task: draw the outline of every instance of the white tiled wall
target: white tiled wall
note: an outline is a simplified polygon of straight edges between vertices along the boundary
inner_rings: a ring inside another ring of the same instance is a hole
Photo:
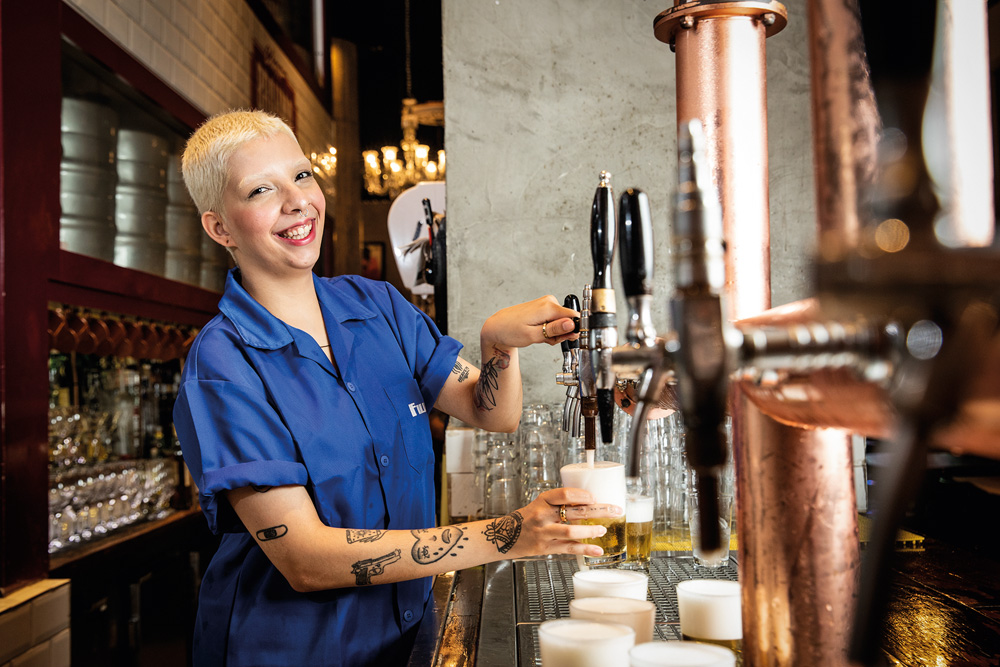
[[[250,103],[250,59],[255,42],[271,55],[289,81],[295,93],[297,133],[306,151],[323,151],[333,138],[333,122],[311,89],[257,20],[244,0],[67,0],[93,23],[200,110],[209,115],[231,108],[247,108]]]
[[[70,667],[70,580],[43,580],[0,600],[0,667]]]

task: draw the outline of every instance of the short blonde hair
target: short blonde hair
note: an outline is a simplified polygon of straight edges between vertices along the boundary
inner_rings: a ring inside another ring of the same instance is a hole
[[[232,110],[210,117],[191,135],[186,144],[182,159],[182,176],[187,189],[200,213],[211,211],[223,215],[222,201],[229,173],[228,163],[232,154],[247,142],[261,138],[269,138],[283,132],[297,142],[294,132],[281,118],[261,110]]]

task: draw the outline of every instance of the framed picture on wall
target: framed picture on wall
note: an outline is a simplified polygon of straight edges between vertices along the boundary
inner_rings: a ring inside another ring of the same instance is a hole
[[[363,253],[361,265],[362,276],[377,280],[385,280],[385,242],[367,242],[363,244]]]

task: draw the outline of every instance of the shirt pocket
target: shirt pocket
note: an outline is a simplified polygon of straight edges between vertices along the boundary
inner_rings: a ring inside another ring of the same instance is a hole
[[[428,464],[433,462],[433,452],[429,421],[425,400],[416,382],[410,379],[383,389],[397,414],[404,449],[409,464],[414,471],[421,473]]]

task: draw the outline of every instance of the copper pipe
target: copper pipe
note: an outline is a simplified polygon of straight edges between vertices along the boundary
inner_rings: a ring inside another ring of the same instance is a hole
[[[859,560],[855,502],[849,442],[845,456],[845,435],[839,430],[797,428],[783,425],[762,415],[746,396],[739,396],[734,405],[734,430],[754,453],[740,458],[737,467],[737,492],[739,543],[744,622],[743,653],[745,665],[847,665],[846,654]]]
[[[846,664],[847,635],[858,570],[855,511],[849,437],[842,431],[804,429],[783,425],[763,415],[735,387],[731,394],[736,459],[741,580],[743,584],[744,656],[746,665]],[[760,313],[770,306],[770,279],[765,40],[785,23],[785,8],[778,3],[744,2],[681,3],[660,15],[654,25],[658,39],[671,43],[676,50],[678,124],[697,117],[705,127],[708,159],[722,205],[727,251],[727,289],[730,321]]]
[[[671,35],[668,26],[680,26],[672,34],[676,56],[677,126],[691,119],[700,119],[704,126],[707,159],[722,206],[724,235],[727,241],[726,292],[729,299],[729,319],[736,319],[761,312],[770,306],[770,280],[765,41],[768,26],[762,15],[784,16],[784,7],[777,3],[685,3],[659,16],[655,25],[658,39]],[[736,13],[736,8],[745,6],[757,14]]]
[[[829,259],[837,258],[849,248],[857,247],[864,223],[859,204],[868,193],[875,177],[877,144],[881,123],[870,80],[856,0],[843,0],[839,2],[810,2],[808,15],[810,64],[812,95],[812,116],[817,223],[820,236],[820,252]]]

